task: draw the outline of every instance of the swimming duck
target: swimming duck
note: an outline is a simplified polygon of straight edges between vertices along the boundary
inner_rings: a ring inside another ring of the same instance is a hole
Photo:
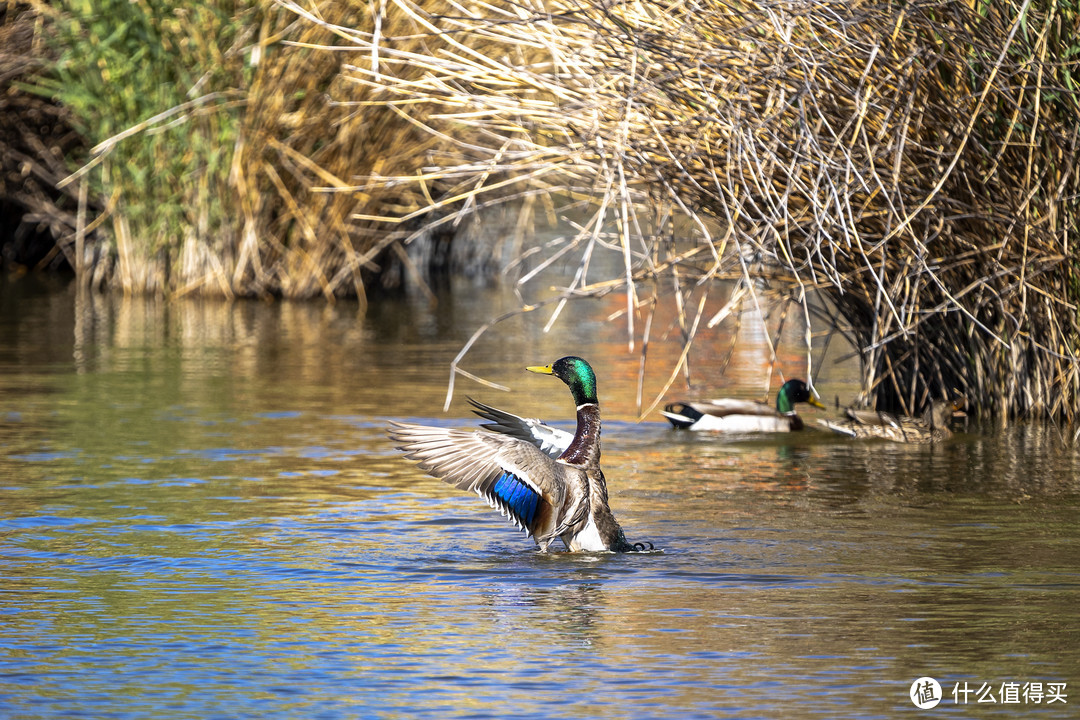
[[[793,378],[782,385],[777,394],[775,410],[762,402],[734,399],[718,399],[695,402],[679,402],[668,404],[662,413],[677,429],[704,430],[734,433],[798,431],[804,429],[804,423],[796,413],[795,403],[804,402],[819,408],[824,408],[823,404],[814,397],[804,382]]]
[[[906,417],[873,410],[858,410],[849,408],[845,411],[846,419],[837,421],[819,420],[820,424],[835,432],[857,438],[882,438],[898,442],[915,443],[926,443],[939,442],[952,436],[950,423],[954,415],[962,410],[965,402],[961,399],[952,402],[940,400],[934,402],[921,418]]]
[[[450,485],[476,493],[534,539],[542,552],[547,552],[551,542],[558,536],[569,551],[611,551],[622,552],[645,549],[643,544],[631,545],[610,509],[605,478],[600,467],[600,415],[595,374],[588,362],[572,355],[545,366],[527,367],[530,372],[555,376],[568,385],[577,408],[577,426],[574,434],[548,426],[538,420],[524,418],[472,401],[477,413],[492,422],[475,431],[440,428],[393,422],[389,434],[419,467]]]

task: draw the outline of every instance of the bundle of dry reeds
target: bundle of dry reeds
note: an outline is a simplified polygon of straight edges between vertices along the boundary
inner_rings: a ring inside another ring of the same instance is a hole
[[[625,288],[630,326],[647,296],[671,291],[683,302],[696,284],[734,273],[748,279],[769,267],[775,283],[787,283],[813,327],[836,326],[862,351],[867,401],[912,413],[955,390],[967,393],[977,412],[1005,417],[1028,415],[1075,416],[1080,385],[1077,256],[1068,243],[1077,218],[1077,147],[1080,128],[1072,44],[1080,18],[1075,7],[1050,2],[960,3],[584,2],[538,0],[495,6],[445,2],[436,12],[405,0],[384,0],[379,12],[406,16],[414,29],[406,49],[393,34],[369,25],[347,37],[364,60],[345,69],[346,80],[373,94],[364,102],[393,107],[437,144],[422,177],[366,175],[368,184],[391,183],[419,198],[430,183],[454,181],[461,193],[413,201],[405,218],[428,210],[481,204],[513,187],[569,195],[591,193],[598,209],[572,244],[589,251],[613,226],[626,262],[621,276],[588,286],[581,272],[566,297]],[[691,219],[697,237],[689,249],[668,242],[662,223],[637,217],[637,201],[643,198]],[[688,343],[699,325],[691,310],[687,317]]]
[[[234,170],[242,193],[245,222],[240,256],[233,275],[234,285],[250,284],[292,297],[354,293],[363,299],[365,279],[377,278],[381,284],[395,283],[401,268],[421,279],[420,265],[437,263],[486,268],[497,249],[466,235],[476,231],[475,211],[525,198],[511,190],[483,199],[485,180],[507,189],[525,184],[510,174],[543,175],[544,169],[522,162],[522,152],[509,146],[491,147],[492,139],[439,116],[447,107],[429,102],[424,89],[441,63],[451,63],[447,82],[469,82],[470,66],[457,64],[454,53],[492,52],[493,44],[484,34],[461,37],[441,33],[428,22],[432,12],[459,11],[453,3],[428,2],[424,12],[411,5],[318,3],[279,2],[259,40],[262,55],[245,107],[242,140]],[[423,258],[406,252],[406,245],[427,246],[428,252]],[[518,217],[506,219],[498,221],[521,235]],[[520,54],[523,48],[517,40],[502,49]],[[444,257],[440,243],[454,246],[450,257]]]
[[[449,138],[431,130],[425,105],[393,98],[379,86],[380,48],[383,43],[410,57],[437,57],[444,47],[493,46],[485,35],[446,40],[424,19],[433,11],[459,11],[453,3],[427,3],[428,11],[376,3],[224,3],[191,7],[120,2],[89,4],[76,0],[48,3],[34,0],[33,7],[46,21],[40,44],[51,44],[59,58],[53,73],[39,80],[38,93],[52,92],[75,111],[92,146],[87,163],[58,184],[68,193],[89,195],[91,214],[77,229],[80,236],[101,229],[87,240],[87,275],[126,292],[305,297],[365,296],[367,282],[398,283],[402,271],[413,273],[424,288],[417,264],[440,263],[487,269],[498,249],[481,239],[474,216],[480,191],[474,176],[495,177],[507,166],[522,169],[514,153],[479,149],[491,138]],[[387,57],[382,68],[395,67],[397,82],[423,82],[428,67]],[[520,238],[531,209],[521,216],[491,213]],[[365,82],[353,72],[358,63],[374,69],[375,82]],[[427,258],[405,251],[405,243],[429,247]],[[490,202],[500,206],[516,199],[504,195]],[[466,240],[472,232],[474,241],[448,243],[451,234]],[[112,253],[96,252],[108,241]],[[521,53],[518,40],[506,50]]]

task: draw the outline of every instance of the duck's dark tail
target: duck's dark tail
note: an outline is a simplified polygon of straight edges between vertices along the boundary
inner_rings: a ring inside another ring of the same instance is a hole
[[[626,538],[620,538],[621,542],[611,544],[611,553],[650,553],[657,549],[653,544],[647,541],[643,543],[634,543],[626,542]]]
[[[611,551],[620,553],[633,552],[647,552],[656,550],[653,543],[647,541],[631,543],[627,541],[624,532],[619,528],[615,539],[611,546]]]
[[[686,429],[690,427],[704,415],[688,404],[681,402],[667,404],[661,414],[665,416],[673,425],[677,429]]]

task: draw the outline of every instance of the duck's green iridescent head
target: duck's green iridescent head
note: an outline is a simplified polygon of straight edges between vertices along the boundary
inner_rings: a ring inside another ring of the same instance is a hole
[[[812,395],[809,389],[803,381],[796,379],[792,379],[785,383],[778,392],[776,404],[777,411],[783,414],[791,414],[795,412],[794,403],[804,402],[816,407],[824,409],[826,407]]]
[[[589,403],[598,403],[596,381],[595,375],[589,363],[580,357],[570,356],[561,358],[548,366],[532,366],[525,368],[530,372],[553,375],[559,378],[569,386],[575,402],[577,406]]]

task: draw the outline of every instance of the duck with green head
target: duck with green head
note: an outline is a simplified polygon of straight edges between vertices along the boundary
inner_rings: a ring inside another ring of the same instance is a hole
[[[393,422],[390,434],[407,457],[418,462],[421,469],[453,486],[476,493],[534,539],[542,552],[547,552],[551,542],[559,537],[569,551],[630,551],[644,548],[643,544],[630,545],[609,506],[606,482],[601,468],[600,415],[595,374],[589,364],[580,357],[568,356],[548,365],[525,368],[531,372],[555,376],[568,385],[577,409],[577,430],[572,434],[471,400],[478,414],[491,421],[475,432]]]
[[[819,408],[824,408],[823,404],[815,398],[803,380],[793,379],[783,384],[777,394],[775,409],[756,401],[726,398],[691,402],[677,402],[666,405],[662,414],[678,429],[732,433],[766,433],[800,431],[805,427],[795,408],[795,404],[803,402]]]

